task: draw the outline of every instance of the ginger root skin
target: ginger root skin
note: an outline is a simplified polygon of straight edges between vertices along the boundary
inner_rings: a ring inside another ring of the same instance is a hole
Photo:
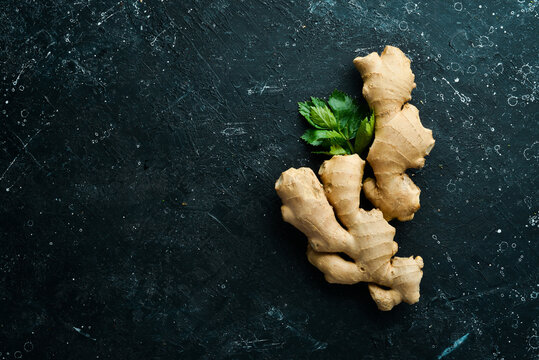
[[[423,261],[420,256],[407,258],[393,257],[398,249],[397,243],[393,241],[395,230],[384,218],[382,212],[376,209],[368,211],[359,208],[360,196],[365,162],[356,154],[352,155],[336,156],[324,162],[319,171],[323,186],[310,168],[289,169],[282,174],[275,184],[275,188],[283,204],[281,208],[283,219],[303,232],[308,238],[307,256],[310,262],[325,274],[326,280],[331,283],[346,284],[354,284],[360,282],[368,282],[370,294],[380,310],[388,311],[401,302],[412,304],[419,300],[419,286],[422,276]],[[337,253],[346,253],[354,262],[346,260]],[[342,224],[337,221],[336,214]]]
[[[401,221],[411,220],[420,206],[419,198],[420,190],[405,172],[409,168],[420,168],[424,166],[425,156],[429,154],[435,142],[432,136],[432,131],[422,126],[417,108],[407,102],[411,100],[411,92],[416,86],[414,81],[415,77],[411,70],[410,61],[400,49],[387,45],[381,55],[374,53],[354,59],[354,63],[363,80],[363,95],[375,115],[375,138],[366,159],[373,169],[376,180],[368,177],[364,183],[365,195],[374,206],[382,211],[386,220],[396,218]]]

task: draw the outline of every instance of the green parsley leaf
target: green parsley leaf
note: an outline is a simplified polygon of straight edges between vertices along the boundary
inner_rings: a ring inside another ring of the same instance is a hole
[[[313,107],[314,106],[312,102],[308,101],[304,102],[298,102],[298,108],[301,115],[304,116],[310,125],[316,128],[321,129],[321,127],[320,127],[311,120],[311,107]]]
[[[311,101],[298,102],[298,109],[300,113],[314,129],[309,129],[303,134],[301,138],[311,145],[329,148],[329,151],[316,152],[332,155],[351,154],[359,151],[363,151],[371,141],[374,128],[374,118],[369,120],[370,111],[367,112],[357,104],[353,98],[341,91],[335,90],[330,96],[327,103],[322,99],[311,96]],[[355,145],[350,141],[355,139]]]
[[[310,144],[314,146],[322,145],[324,146],[339,145],[346,144],[347,139],[344,138],[339,132],[332,130],[309,129],[300,137],[305,141]]]
[[[355,140],[354,149],[356,153],[361,154],[367,147],[370,143],[372,139],[374,133],[374,129],[375,121],[374,113],[373,111],[369,117],[365,117],[361,122],[357,131]]]
[[[350,152],[347,152],[345,149],[338,145],[332,145],[330,148],[330,152],[329,150],[330,155],[343,155],[350,154]]]
[[[324,100],[315,97],[311,97],[311,101],[313,105],[313,106],[318,107],[323,107],[327,106]]]
[[[336,119],[334,115],[324,102],[323,105],[316,105],[311,107],[311,111],[310,115],[311,121],[317,125],[321,128],[326,129],[331,129],[338,130],[337,123]]]
[[[341,91],[335,90],[330,96],[328,100],[329,105],[333,111],[339,125],[339,127],[343,134],[349,138],[353,138],[357,130],[360,121],[358,107],[354,100],[349,96]]]

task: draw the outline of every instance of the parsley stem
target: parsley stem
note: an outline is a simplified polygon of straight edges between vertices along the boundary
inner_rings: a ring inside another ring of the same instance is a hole
[[[349,148],[350,152],[349,154],[354,154],[354,147],[350,141],[339,129],[338,132],[342,137],[344,139],[346,139],[346,142]]]
[[[350,154],[353,154],[354,152],[354,148],[351,143],[350,140],[347,140],[347,143],[350,149]]]

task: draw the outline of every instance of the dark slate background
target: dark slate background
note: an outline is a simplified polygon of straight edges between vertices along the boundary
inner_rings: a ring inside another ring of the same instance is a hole
[[[315,1],[174,1],[170,0],[76,1],[3,0],[0,9],[0,311],[0,359],[271,359],[275,358],[436,359],[458,339],[470,334],[446,359],[539,359],[538,190],[538,1]],[[421,302],[413,306],[402,304],[389,313],[378,312],[364,284],[352,286],[329,285],[305,259],[306,238],[281,219],[273,182],[290,166],[318,167],[321,162],[299,138],[306,126],[296,112],[296,103],[312,95],[324,97],[337,88],[360,97],[362,82],[351,61],[356,56],[382,50],[386,44],[398,46],[411,58],[417,84],[412,101],[419,109],[424,126],[433,129],[436,144],[423,170],[411,172],[421,189],[422,207],[412,222],[395,223],[401,256],[421,255],[425,261]]]

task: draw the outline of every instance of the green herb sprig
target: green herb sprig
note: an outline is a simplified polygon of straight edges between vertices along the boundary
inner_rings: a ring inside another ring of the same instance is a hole
[[[341,91],[335,90],[330,96],[327,103],[323,100],[315,97],[311,97],[311,101],[298,102],[299,111],[313,128],[306,131],[301,138],[311,145],[325,148],[325,151],[314,151],[313,153],[327,154],[330,155],[361,154],[371,142],[374,132],[374,124],[375,122],[374,113],[365,108],[360,108],[354,99]]]

